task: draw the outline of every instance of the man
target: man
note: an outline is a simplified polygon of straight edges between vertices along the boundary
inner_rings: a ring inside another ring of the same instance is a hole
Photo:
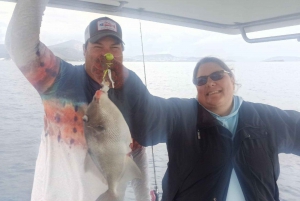
[[[102,82],[105,59],[103,55],[111,52],[115,57],[111,68],[115,87],[109,91],[109,96],[119,108],[131,129],[126,103],[116,97],[114,90],[120,89],[130,74],[135,75],[122,66],[123,43],[121,26],[110,18],[100,18],[93,21],[89,24],[85,32],[85,43],[84,47],[85,65],[75,66],[62,60],[54,55],[44,44],[39,41],[39,36],[42,16],[48,0],[23,0],[18,1],[6,35],[6,45],[13,60],[27,79],[36,89],[41,96],[45,111],[44,128],[37,161],[31,200],[53,201],[57,200],[70,201],[94,201],[107,190],[107,186],[103,180],[103,175],[96,167],[87,153],[87,147],[84,136],[82,118],[89,103]],[[149,190],[147,178],[147,161],[145,149],[135,142],[133,146],[133,158],[143,173],[143,179],[137,179],[132,182],[137,200],[142,201],[150,200]]]

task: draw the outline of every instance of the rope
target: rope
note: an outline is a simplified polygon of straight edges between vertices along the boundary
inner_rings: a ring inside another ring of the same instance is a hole
[[[158,197],[159,193],[158,195],[158,189],[156,175],[156,170],[154,156],[154,149],[152,144],[151,148],[152,152],[152,156],[153,168],[154,174],[155,186],[154,188],[156,196],[156,200],[160,199]],[[144,73],[145,85],[147,89],[146,69],[145,65],[144,52],[143,44],[142,29],[141,22],[139,19],[140,30],[141,42],[142,51],[143,63]],[[153,142],[153,139],[152,140]]]

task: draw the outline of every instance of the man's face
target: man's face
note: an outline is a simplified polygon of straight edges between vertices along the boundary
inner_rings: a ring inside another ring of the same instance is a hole
[[[85,62],[85,68],[88,75],[94,80],[100,84],[102,83],[103,74],[105,69],[106,69],[106,66],[101,65],[100,62],[99,57],[105,55],[106,53],[110,53],[114,55],[114,59],[122,64],[123,60],[123,48],[121,42],[116,39],[110,36],[109,36],[99,39],[96,43],[92,43],[88,42],[87,46],[84,50]]]

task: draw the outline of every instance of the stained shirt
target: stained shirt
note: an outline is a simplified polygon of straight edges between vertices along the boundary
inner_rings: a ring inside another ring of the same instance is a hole
[[[83,65],[75,66],[55,56],[39,39],[40,28],[43,15],[48,0],[23,0],[18,1],[7,31],[5,43],[8,51],[16,65],[41,96],[42,103],[44,107],[44,127],[37,159],[31,197],[31,201],[84,201],[95,200],[108,189],[104,176],[95,165],[87,151],[88,149],[85,139],[82,118],[88,105],[94,94],[97,87],[87,75]],[[147,198],[139,200],[150,200],[149,189],[144,193]],[[130,72],[130,82],[137,76],[132,72]],[[115,105],[122,105],[123,110],[127,110],[126,106],[121,101]],[[143,185],[137,185],[138,188]]]

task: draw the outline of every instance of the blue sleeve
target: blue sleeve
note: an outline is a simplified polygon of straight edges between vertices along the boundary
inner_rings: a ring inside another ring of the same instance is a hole
[[[279,153],[292,153],[300,156],[300,113],[296,111],[288,110],[282,110],[278,108],[272,106],[261,104],[255,104],[260,114],[260,116],[267,126],[268,131],[271,135],[270,139],[275,146]]]
[[[122,89],[116,90],[113,89],[109,90],[109,96],[111,100],[115,103],[122,113],[129,126],[132,136],[140,144],[144,146],[154,145],[160,143],[165,143],[170,136],[173,131],[174,127],[174,123],[178,121],[178,117],[176,107],[174,103],[177,100],[173,99],[166,99],[158,97],[151,95],[145,86],[136,74],[130,71],[129,76],[124,85]],[[181,101],[178,98],[177,101]]]
[[[55,98],[61,100],[59,101],[64,101],[78,103],[82,103],[87,102],[86,97],[87,90],[86,83],[86,73],[83,65],[77,66],[75,66],[69,63],[62,60],[60,60],[60,70],[57,77],[56,78],[54,83],[42,96],[43,99]]]

